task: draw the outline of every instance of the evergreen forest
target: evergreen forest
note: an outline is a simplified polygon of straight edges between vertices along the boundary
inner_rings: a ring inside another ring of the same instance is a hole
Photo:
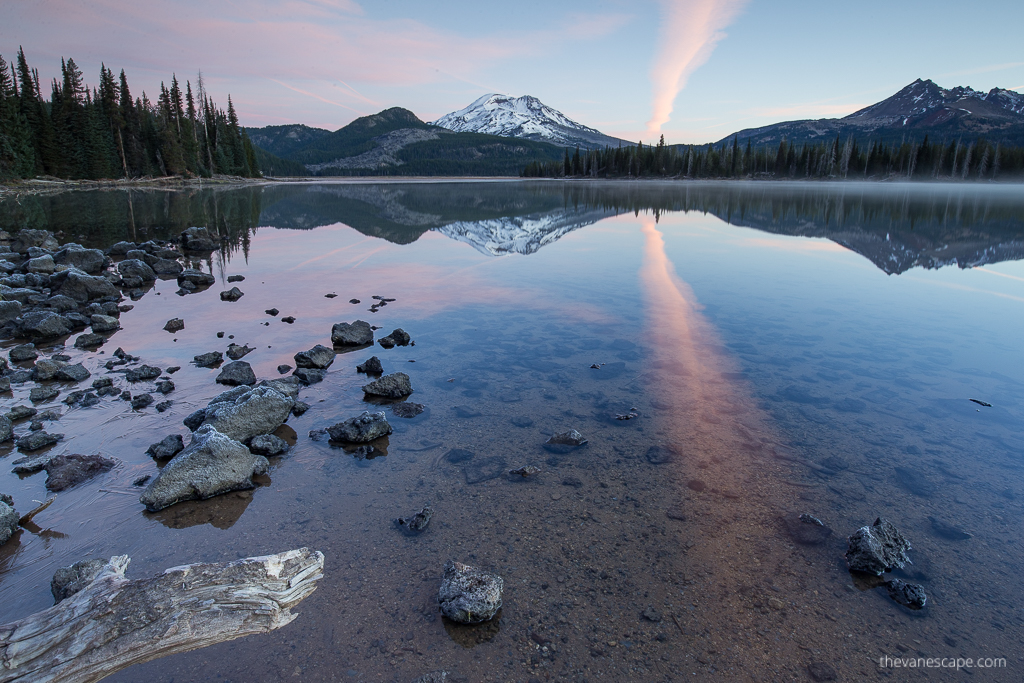
[[[61,79],[51,80],[49,99],[44,98],[38,70],[30,67],[21,48],[12,64],[0,57],[0,180],[46,176],[63,179],[125,179],[160,176],[207,177],[218,175],[261,177],[257,153],[240,124],[229,95],[226,111],[218,107],[206,90],[200,72],[194,92],[190,81],[186,81],[184,91],[173,74],[169,89],[163,82],[155,104],[144,93],[133,99],[124,70],[118,76],[102,64],[97,88],[86,86],[83,75],[73,59],[61,60]]]
[[[781,141],[777,147],[741,145],[738,138],[718,146],[666,145],[663,136],[657,145],[638,144],[600,150],[566,150],[562,162],[530,163],[521,172],[522,177],[662,177],[679,178],[876,179],[943,180],[974,181],[1020,179],[1024,174],[1024,147],[993,144],[982,138],[972,141],[930,141],[927,135],[919,142],[888,143],[883,141],[862,143],[851,137],[798,145]]]

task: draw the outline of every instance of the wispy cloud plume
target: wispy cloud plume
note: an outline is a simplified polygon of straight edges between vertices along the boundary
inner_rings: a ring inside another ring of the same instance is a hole
[[[690,75],[707,61],[719,41],[725,37],[724,29],[735,19],[747,4],[748,0],[661,0],[663,16],[659,38],[659,45],[651,76],[653,94],[652,101],[652,114],[647,126],[649,132],[658,133],[670,117],[676,96],[685,86]]]

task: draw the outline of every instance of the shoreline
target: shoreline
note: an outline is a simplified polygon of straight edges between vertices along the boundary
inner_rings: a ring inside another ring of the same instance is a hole
[[[825,184],[840,185],[912,185],[921,187],[951,185],[966,187],[1011,187],[1024,185],[1024,179],[1009,181],[966,182],[949,179],[918,180],[914,181],[898,178],[833,179],[745,178],[698,179],[675,177],[626,177],[606,178],[572,177],[559,178],[507,176],[304,176],[249,178],[222,176],[207,179],[201,178],[164,177],[121,180],[67,180],[52,178],[38,178],[0,182],[0,199],[12,196],[36,196],[76,190],[163,190],[200,189],[212,187],[236,187],[290,184],[369,184],[392,183],[490,183],[513,182],[640,183],[730,184],[751,183],[817,185]]]

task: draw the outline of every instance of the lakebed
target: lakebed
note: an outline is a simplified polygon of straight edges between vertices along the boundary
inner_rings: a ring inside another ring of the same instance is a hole
[[[1021,302],[1024,298],[1024,196],[1014,187],[670,183],[358,183],[145,192],[93,191],[24,198],[18,206],[0,205],[5,229],[42,228],[94,249],[122,241],[172,240],[195,224],[224,239],[187,263],[215,276],[214,285],[181,296],[175,277],[126,291],[117,331],[97,350],[75,348],[76,333],[38,346],[138,394],[138,389],[104,367],[117,346],[155,368],[179,367],[163,413],[110,397],[84,409],[61,402],[77,386],[51,382],[62,394],[35,407],[63,413],[45,429],[66,435],[52,451],[113,457],[116,467],[66,491],[0,551],[3,622],[49,607],[52,572],[81,559],[131,555],[130,577],[146,577],[187,562],[230,560],[306,546],[326,554],[324,578],[284,629],[127,669],[111,680],[409,680],[440,669],[466,680],[861,680],[887,674],[878,657],[1004,657],[1007,667],[973,671],[987,681],[1017,678],[1024,603],[1015,576],[1021,566]],[[147,513],[132,482],[158,471],[145,449],[169,434],[189,435],[181,421],[226,388],[214,382],[219,370],[190,364],[194,356],[241,343],[258,379],[276,379],[297,353],[330,342],[332,325],[359,319],[378,327],[377,338],[400,326],[416,344],[340,352],[323,381],[300,389],[308,410],[277,431],[291,446],[250,489]],[[911,539],[913,564],[893,574],[924,586],[930,601],[922,611],[905,609],[845,569],[846,537],[882,515]],[[435,602],[442,569],[449,559],[481,567],[505,578],[504,605],[496,619],[473,627],[441,618]],[[384,410],[394,430],[374,458],[308,435],[366,410]],[[408,373],[422,414],[398,418],[392,404],[366,403],[355,365],[378,355],[386,373]],[[46,496],[43,474],[19,477],[6,466],[0,484],[22,513]],[[424,532],[409,537],[393,524],[429,504],[435,513]],[[543,448],[548,436],[578,429],[588,442],[575,450]],[[833,533],[808,539],[794,520],[804,513],[820,518]],[[29,402],[30,380],[2,397],[6,409]],[[542,470],[529,478],[507,473],[527,464]],[[217,296],[234,285],[245,295],[231,302]],[[24,455],[5,445],[4,464]],[[963,675],[937,668],[930,677]],[[184,329],[163,329],[175,317]]]

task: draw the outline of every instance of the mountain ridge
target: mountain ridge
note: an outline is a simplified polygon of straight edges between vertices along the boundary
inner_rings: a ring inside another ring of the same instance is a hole
[[[917,79],[888,98],[840,118],[784,121],[759,127],[740,130],[721,139],[716,144],[725,143],[737,138],[744,143],[749,140],[754,146],[776,144],[784,138],[791,143],[816,142],[828,137],[882,138],[889,141],[911,138],[920,141],[926,135],[950,138],[984,136],[997,143],[1024,145],[1024,94],[996,87],[986,93],[962,86],[946,89],[929,80]]]

